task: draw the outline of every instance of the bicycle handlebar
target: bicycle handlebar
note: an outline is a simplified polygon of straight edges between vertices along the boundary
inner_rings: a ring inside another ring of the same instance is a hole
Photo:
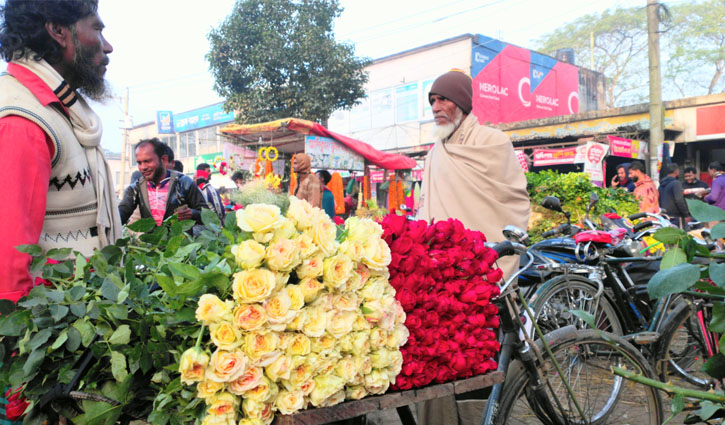
[[[640,213],[633,214],[627,217],[629,221],[647,217],[648,213],[644,212],[640,212]]]
[[[636,233],[646,228],[653,226],[656,223],[652,221],[646,221],[638,223],[637,224],[633,226],[632,231]]]

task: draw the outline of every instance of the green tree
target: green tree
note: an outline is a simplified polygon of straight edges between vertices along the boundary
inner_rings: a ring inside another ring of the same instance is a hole
[[[674,5],[669,11],[672,19],[671,27],[664,32],[662,46],[667,59],[663,74],[669,90],[680,97],[721,92],[725,89],[725,79],[723,75],[725,68],[725,2],[721,0],[710,0],[703,3]]]
[[[643,101],[648,83],[646,12],[644,8],[619,8],[614,10],[607,10],[600,14],[596,13],[583,16],[559,28],[537,40],[537,49],[552,56],[561,48],[574,48],[578,65],[603,73],[606,78],[607,107],[615,107]],[[594,41],[592,50],[590,41],[593,36]]]
[[[333,31],[333,21],[342,11],[337,0],[238,0],[229,16],[207,35],[212,47],[206,57],[215,78],[215,90],[226,99],[225,108],[239,112],[238,122],[252,123],[289,117],[297,117],[317,121],[325,121],[334,110],[351,108],[363,96],[367,75],[364,70],[368,61],[355,56],[353,46],[335,41]]]

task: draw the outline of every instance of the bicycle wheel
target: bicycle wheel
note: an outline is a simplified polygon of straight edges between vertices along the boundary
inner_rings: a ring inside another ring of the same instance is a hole
[[[710,388],[713,379],[702,370],[702,366],[709,357],[706,328],[711,312],[705,303],[698,303],[694,305],[689,302],[681,307],[673,310],[667,317],[663,326],[656,353],[655,365],[657,374],[663,382],[673,381],[680,386],[684,381],[698,388]],[[703,322],[699,323],[701,314]],[[712,342],[717,344],[717,340]]]
[[[575,275],[565,275],[556,277],[543,284],[529,302],[535,316],[534,319],[539,325],[544,334],[568,325],[573,325],[582,329],[588,326],[583,321],[569,311],[574,310],[581,310],[591,313],[594,317],[594,322],[597,329],[620,335],[624,332],[615,305],[606,291],[602,293],[597,303],[594,298],[598,289],[597,283],[581,276]]]
[[[558,424],[625,425],[660,425],[663,419],[662,402],[656,389],[624,379],[613,374],[610,369],[615,366],[638,372],[653,379],[654,373],[646,360],[638,350],[619,336],[595,330],[579,330],[566,337],[555,341],[551,346],[553,354],[561,366],[565,376],[561,377],[549,360],[538,366],[541,374],[550,382],[550,388],[546,388],[546,394],[554,406],[558,406],[553,395],[560,401],[561,408],[552,413]],[[545,423],[537,417],[532,385],[523,364],[517,359],[509,367],[501,396],[499,409],[494,421],[496,425],[513,424],[523,424],[532,425]],[[585,413],[586,421],[581,418],[561,379],[568,380],[577,399]]]

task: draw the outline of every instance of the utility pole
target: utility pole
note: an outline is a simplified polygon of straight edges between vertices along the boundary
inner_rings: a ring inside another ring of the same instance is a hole
[[[659,5],[658,0],[647,0],[648,53],[649,61],[649,100],[650,105],[649,109],[650,115],[649,119],[650,123],[649,136],[649,173],[654,182],[659,180],[658,159],[657,154],[664,141],[664,112],[662,100],[661,85],[660,59],[659,38]]]
[[[128,136],[128,129],[130,122],[128,114],[129,92],[128,86],[125,91],[124,104],[124,112],[123,133],[123,137],[121,157],[120,184],[120,194],[121,196],[125,188],[125,177],[127,162]]]

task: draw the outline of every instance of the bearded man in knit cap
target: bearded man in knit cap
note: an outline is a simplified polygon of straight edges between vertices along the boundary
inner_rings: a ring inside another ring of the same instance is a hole
[[[0,214],[0,298],[15,301],[33,286],[29,271],[30,257],[17,251],[15,247],[22,244],[38,244],[44,249],[70,247],[86,256],[116,240],[120,235],[121,228],[111,172],[100,145],[102,133],[101,120],[85,101],[84,96],[99,101],[108,98],[104,76],[113,49],[102,33],[104,26],[97,12],[98,0],[71,0],[39,1],[5,0],[0,9],[0,54],[8,63],[7,72],[0,75],[0,167],[7,177],[3,191],[5,206]]]
[[[322,200],[324,187],[320,180],[316,174],[311,173],[311,159],[309,155],[305,154],[296,154],[294,158],[294,171],[298,176],[297,178],[298,182],[294,195],[300,199],[304,199],[314,207],[322,208]]]
[[[469,229],[481,231],[490,243],[504,240],[502,232],[506,225],[514,225],[527,230],[530,206],[525,175],[516,157],[511,141],[503,132],[480,124],[472,112],[472,79],[461,71],[453,70],[438,77],[430,88],[429,99],[435,121],[434,134],[436,138],[434,146],[426,157],[422,188],[420,213],[421,219],[438,221],[453,218],[459,219]],[[420,424],[459,424],[459,417],[462,423],[476,423],[480,420],[483,404],[479,403],[472,416],[465,412],[471,403],[457,403],[453,395],[418,405],[418,416]],[[519,257],[505,257],[497,262],[507,278],[519,268]]]

